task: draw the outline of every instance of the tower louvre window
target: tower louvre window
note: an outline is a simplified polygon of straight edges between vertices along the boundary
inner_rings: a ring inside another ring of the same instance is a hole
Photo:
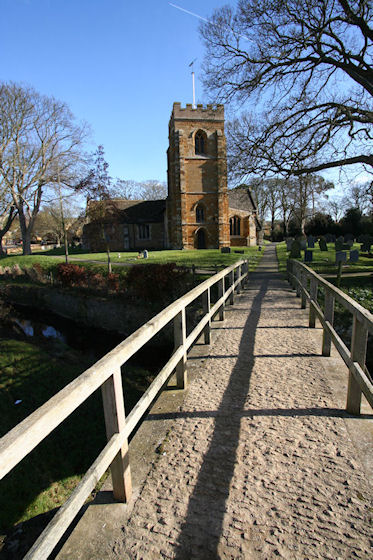
[[[206,152],[206,147],[207,141],[206,135],[203,131],[199,130],[195,135],[195,154],[205,154]]]
[[[200,223],[204,222],[204,208],[202,205],[198,204],[196,208],[196,223]]]

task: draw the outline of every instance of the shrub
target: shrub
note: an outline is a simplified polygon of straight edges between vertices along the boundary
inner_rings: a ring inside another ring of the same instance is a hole
[[[59,263],[57,267],[57,278],[63,286],[72,287],[85,287],[87,284],[87,271],[85,268],[78,265],[66,263]]]

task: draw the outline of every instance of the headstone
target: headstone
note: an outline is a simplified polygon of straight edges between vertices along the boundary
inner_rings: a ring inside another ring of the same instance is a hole
[[[143,252],[143,258],[146,259],[148,258],[148,251],[145,249]]]
[[[315,240],[313,236],[311,235],[309,236],[308,236],[307,240],[308,248],[314,248],[315,244]]]
[[[231,248],[229,247],[222,247],[221,249],[221,253],[231,253]]]
[[[336,254],[336,263],[341,262],[346,262],[347,260],[347,253],[342,251],[337,251]]]
[[[326,241],[324,237],[321,237],[319,240],[319,246],[321,251],[328,251],[328,249]]]
[[[313,252],[308,250],[305,250],[304,255],[304,262],[312,262],[313,254]]]
[[[342,236],[341,236],[337,238],[335,242],[335,248],[336,252],[338,252],[342,251],[343,245],[343,241],[344,241]]]
[[[287,239],[286,240],[286,250],[289,251],[291,250],[291,247],[293,243],[294,239],[293,238],[289,238]]]
[[[234,253],[239,254],[244,254],[244,250],[235,250]]]
[[[352,245],[353,247],[354,241],[353,239],[352,239],[350,239],[346,241],[346,245],[351,249]]]
[[[351,250],[350,253],[350,262],[353,263],[358,262],[359,256],[359,251],[357,250]]]
[[[290,254],[290,258],[299,258],[301,257],[300,248],[300,244],[298,240],[294,240],[294,241],[292,244]]]
[[[307,240],[305,238],[301,238],[299,239],[300,245],[300,249],[302,250],[306,250],[307,248]]]
[[[361,246],[361,251],[365,253],[369,253],[371,249],[371,242],[369,242],[365,241]]]

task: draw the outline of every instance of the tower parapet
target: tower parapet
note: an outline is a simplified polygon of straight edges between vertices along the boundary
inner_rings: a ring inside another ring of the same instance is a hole
[[[200,120],[198,119],[207,120],[220,121],[224,122],[224,106],[220,104],[216,105],[208,104],[205,106],[202,104],[198,104],[194,109],[192,104],[186,104],[186,107],[181,107],[181,102],[175,102],[173,105],[173,109],[171,117],[178,120],[187,119]]]

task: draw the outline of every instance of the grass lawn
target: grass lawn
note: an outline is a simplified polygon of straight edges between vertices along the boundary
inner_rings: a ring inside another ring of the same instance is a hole
[[[179,250],[149,251],[149,259],[137,259],[138,252],[111,252],[110,256],[113,267],[118,272],[121,265],[128,265],[152,263],[164,263],[175,262],[177,265],[191,267],[193,265],[204,268],[212,267],[226,267],[243,258],[249,259],[250,265],[250,269],[254,269],[259,261],[262,254],[257,247],[232,247],[232,253],[221,253],[219,249],[197,250]],[[0,258],[0,267],[11,267],[17,264],[22,268],[29,267],[38,262],[44,269],[52,271],[59,262],[64,262],[65,260],[62,249],[55,249],[49,252],[36,253],[32,255],[14,255]],[[70,262],[96,268],[103,271],[106,270],[107,257],[106,253],[75,253],[70,256]],[[244,253],[237,253],[234,251],[242,251],[243,249]]]

